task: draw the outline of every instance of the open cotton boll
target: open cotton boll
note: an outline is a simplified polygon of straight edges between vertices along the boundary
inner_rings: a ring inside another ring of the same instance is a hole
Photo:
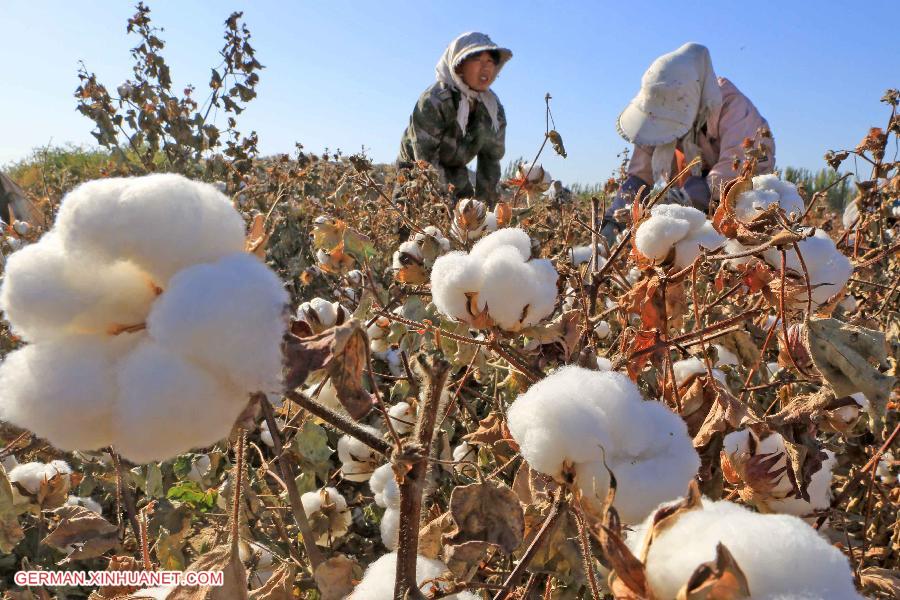
[[[478,301],[479,309],[486,305],[492,319],[502,328],[511,331],[536,324],[553,312],[557,295],[556,282],[559,276],[548,259],[538,259],[523,263],[517,250],[509,247],[501,247],[495,249],[482,265],[483,279]]]
[[[154,281],[164,288],[174,274],[192,264],[212,262],[243,249],[245,228],[243,220],[228,198],[210,184],[190,180],[178,174],[154,174],[135,178],[112,178],[90,181],[79,186],[64,197],[56,221],[56,226],[68,251],[83,251],[113,260],[122,259],[131,261],[150,274]]]
[[[281,347],[283,335],[286,328],[285,311],[289,298],[278,277],[253,255],[241,252],[226,257],[215,263],[195,265],[180,272],[171,280],[171,285],[155,304],[148,319],[148,332],[160,345],[228,378],[243,392],[280,390],[281,386],[283,356]]]
[[[717,231],[709,221],[705,221],[700,226],[693,230],[682,240],[675,244],[675,268],[680,269],[686,268],[699,256],[701,248],[708,250],[713,250],[722,246],[726,238]]]
[[[523,261],[527,261],[531,256],[531,239],[525,231],[519,228],[504,228],[484,237],[475,244],[468,255],[483,260],[487,258],[497,249],[502,246],[510,246],[516,249],[520,255]]]
[[[817,229],[813,235],[797,243],[808,271],[814,307],[822,304],[843,289],[853,272],[853,266],[849,259],[838,250],[834,242],[824,230]],[[798,274],[805,287],[804,271],[796,251],[792,247],[785,253],[785,268]],[[767,262],[780,272],[781,264],[781,252],[775,248],[764,251],[763,256]],[[807,296],[805,289],[793,298],[796,305],[806,306]]]
[[[891,485],[897,482],[897,473],[891,470],[895,462],[894,456],[891,451],[887,451],[882,456],[876,468],[876,474],[881,482],[885,484]]]
[[[752,189],[744,192],[738,196],[734,209],[735,215],[740,221],[749,222],[761,212],[774,204],[778,205],[789,215],[793,213],[798,216],[804,212],[804,204],[794,184],[781,180],[773,174],[753,176],[752,183]]]
[[[137,463],[165,460],[194,448],[206,447],[228,436],[236,419],[249,400],[246,394],[213,377],[210,373],[163,348],[150,340],[145,340],[119,364],[117,376],[120,396],[113,419],[114,425],[114,445],[125,458]]]
[[[339,302],[330,302],[320,297],[316,297],[309,301],[301,304],[298,308],[296,316],[298,320],[302,321],[308,324],[313,333],[319,333],[335,325],[341,315],[345,316],[349,314],[349,311],[341,306]]]
[[[315,396],[315,394],[318,384],[305,389],[304,393],[309,397],[321,404],[337,412],[346,413],[346,410],[341,403],[337,395],[337,391],[330,377]]]
[[[147,337],[141,334],[123,334],[119,336],[69,336],[28,345],[8,354],[0,365],[0,389],[4,398],[0,405],[0,419],[31,431],[63,450],[93,450],[110,445],[114,438],[112,417],[117,395],[117,391],[113,361],[119,355],[128,351],[135,340]]]
[[[729,365],[736,366],[740,365],[740,361],[736,354],[727,348],[719,344],[714,344],[713,346],[716,350],[717,358],[715,366],[720,366]]]
[[[565,468],[574,469],[575,481],[589,507],[599,508],[606,496],[609,479],[603,464],[604,458],[616,477],[619,485],[614,505],[625,523],[639,522],[661,502],[683,494],[700,465],[699,457],[693,447],[684,422],[658,402],[643,402],[639,389],[626,377],[620,373],[592,371],[575,366],[567,366],[546,377],[517,398],[508,411],[508,426],[524,457],[534,469],[562,480]]]
[[[131,263],[121,261],[112,263],[90,260],[73,254],[64,250],[58,235],[51,233],[44,236],[38,243],[32,244],[15,253],[9,258],[0,291],[0,307],[16,334],[31,342],[53,338],[72,333],[105,333],[115,326],[140,324],[144,322],[156,294],[149,277]]]
[[[396,551],[399,543],[400,513],[399,507],[387,507],[382,517],[379,528],[383,545],[390,551]]]
[[[388,410],[392,425],[394,429],[398,434],[402,435],[409,432],[415,424],[416,416],[416,412],[408,402],[398,402]]]
[[[394,551],[381,557],[368,566],[361,580],[347,600],[393,600],[397,563],[397,555]],[[432,585],[440,587],[440,582],[430,582],[450,572],[445,564],[437,560],[427,558],[419,555],[416,560],[416,583],[423,592],[428,592]],[[469,592],[460,593],[444,596],[447,600],[478,600],[478,596]]]
[[[366,444],[349,435],[344,435],[338,440],[337,449],[338,457],[342,464],[342,470],[344,478],[350,481],[361,482],[369,480],[381,460],[381,456]],[[374,435],[380,435],[379,431],[373,427],[366,425],[359,426]]]
[[[454,251],[439,257],[434,263],[431,273],[431,285],[432,299],[439,311],[444,314],[460,320],[466,320],[470,317],[467,308],[468,299],[464,294],[478,291],[481,284],[482,276],[479,264],[462,251]]]
[[[387,508],[395,508],[399,509],[400,503],[400,493],[399,486],[395,478],[391,464],[387,463],[375,469],[369,481],[370,488],[374,495],[374,501],[379,506]]]
[[[677,386],[681,386],[694,376],[701,376],[707,374],[705,362],[696,357],[690,357],[683,360],[673,362],[672,365]],[[727,381],[723,372],[714,368],[712,372],[714,378],[727,386]]]
[[[10,482],[18,484],[31,495],[36,495],[40,492],[41,483],[49,480],[58,475],[69,476],[72,472],[71,467],[63,461],[59,460],[54,460],[49,463],[33,462],[20,464],[9,471],[7,475]]]
[[[663,530],[651,543],[645,566],[647,578],[655,597],[661,600],[673,600],[698,566],[715,559],[717,543],[721,543],[730,551],[746,578],[753,600],[772,600],[788,598],[810,598],[836,600],[854,600],[863,598],[856,592],[847,558],[799,518],[787,515],[759,514],[727,501],[713,502],[703,499],[703,508],[684,513],[669,527]],[[633,552],[640,552],[650,529],[651,516],[628,537],[627,542]]]
[[[191,468],[187,475],[187,479],[199,484],[203,482],[204,477],[208,474],[211,465],[211,461],[208,454],[201,454],[192,461]]]
[[[97,514],[102,514],[102,506],[96,501],[89,497],[80,497],[71,495],[67,497],[66,505],[77,506],[81,506]]]
[[[655,206],[651,210],[651,215],[683,220],[688,222],[692,231],[704,225],[707,221],[706,214],[696,208],[674,204],[660,204]]]
[[[665,259],[675,244],[685,238],[691,228],[689,221],[664,215],[653,215],[639,225],[635,238],[635,243],[639,252],[654,261],[661,261]]]
[[[570,249],[569,256],[573,266],[578,266],[591,260],[592,251],[590,245],[584,245],[582,246],[576,246]],[[598,262],[598,268],[601,268],[606,262],[606,258],[602,254],[604,251],[600,245],[597,246]]]
[[[321,530],[317,524],[316,530],[321,532],[317,538],[316,543],[323,546],[328,545],[329,541],[344,535],[348,530],[352,518],[345,499],[334,487],[326,487],[322,489],[305,493],[301,497],[301,501],[304,511],[314,522],[321,524]]]

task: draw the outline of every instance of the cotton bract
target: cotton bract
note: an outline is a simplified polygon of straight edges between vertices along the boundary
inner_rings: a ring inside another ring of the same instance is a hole
[[[636,232],[635,241],[636,248],[641,254],[655,262],[664,262],[674,252],[674,265],[676,269],[682,269],[689,265],[699,256],[701,247],[707,250],[716,249],[724,243],[725,238],[714,229],[711,222],[707,220],[704,214],[697,209],[673,204],[657,205],[651,209],[651,216],[640,224]]]
[[[531,242],[526,232],[516,229],[503,229],[488,236],[476,244],[470,253],[451,252],[437,259],[431,272],[431,286],[433,301],[441,313],[480,328],[493,322],[510,332],[538,323],[553,312],[557,295],[556,282],[559,276],[548,259],[531,259]]]
[[[655,597],[661,600],[673,600],[698,566],[715,559],[717,543],[722,543],[731,553],[746,577],[753,600],[799,599],[855,600],[862,598],[855,590],[847,558],[800,519],[787,515],[762,515],[727,501],[714,502],[703,500],[703,508],[684,513],[669,527],[663,530],[651,543],[645,565],[647,577]],[[640,552],[650,527],[649,518],[629,536],[628,543],[634,552]]]
[[[12,329],[30,344],[7,355],[0,367],[0,419],[29,429],[64,450],[92,450],[112,445],[127,459],[137,462],[164,460],[195,447],[209,445],[227,436],[252,391],[277,392],[281,390],[281,339],[286,326],[284,312],[290,298],[275,274],[255,257],[243,252],[244,224],[228,199],[212,186],[175,175],[152,175],[147,177],[110,179],[85,183],[64,197],[56,223],[43,238],[10,258],[0,292],[0,305]]]
[[[684,422],[660,403],[644,401],[637,387],[625,376],[619,373],[591,371],[577,366],[567,366],[546,377],[516,399],[508,411],[508,425],[525,458],[533,468],[563,482],[572,475],[588,508],[599,509],[607,493],[609,478],[603,459],[619,482],[614,505],[624,523],[638,523],[661,502],[683,495],[700,465],[699,457],[693,447]]]

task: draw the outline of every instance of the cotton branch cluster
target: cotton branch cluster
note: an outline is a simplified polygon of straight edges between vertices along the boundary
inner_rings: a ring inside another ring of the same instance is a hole
[[[85,183],[64,197],[55,225],[42,239],[10,257],[0,294],[0,306],[14,331],[29,344],[9,354],[0,367],[0,418],[33,431],[63,450],[92,450],[111,445],[135,463],[167,459],[194,447],[207,446],[227,436],[252,391],[280,391],[282,363],[281,346],[288,296],[277,276],[257,258],[244,252],[244,222],[226,197],[210,185],[167,173],[136,178],[113,178]]]
[[[674,204],[655,205],[651,210],[651,216],[639,225],[635,238],[635,246],[642,255],[655,262],[661,263],[672,260],[676,269],[682,269],[689,265],[699,256],[701,247],[707,250],[715,249],[725,243],[725,238],[717,231],[702,212],[692,207],[687,207]]]
[[[318,534],[316,541],[317,545],[325,546],[329,545],[330,541],[343,535],[347,532],[352,520],[345,497],[333,487],[326,487],[319,490],[304,493],[301,497],[301,502],[305,513],[312,521],[314,532]]]
[[[746,578],[751,596],[754,600],[799,599],[855,600],[862,598],[855,590],[847,558],[801,519],[789,515],[759,514],[727,501],[712,502],[704,499],[700,508],[681,514],[673,524],[665,528],[651,541],[645,564],[647,577],[655,598],[662,600],[674,600],[699,565],[715,560],[717,544],[722,543],[732,555]],[[651,517],[635,529],[628,539],[628,543],[637,554],[649,541],[648,534],[652,529]]]
[[[577,366],[566,366],[537,383],[514,401],[508,412],[508,426],[524,457],[533,468],[562,482],[574,480],[588,510],[599,510],[606,497],[610,481],[607,467],[614,473],[618,485],[614,505],[624,523],[637,523],[649,514],[662,502],[682,496],[700,466],[700,460],[693,447],[684,422],[659,402],[644,401],[636,385],[620,373],[591,371]]]
[[[516,331],[539,322],[553,312],[556,303],[558,275],[550,260],[533,258],[531,239],[523,230],[516,228],[500,229],[476,243],[468,254],[461,251],[450,252],[436,259],[431,275],[431,290],[434,303],[442,314],[479,328],[495,324],[508,331]]]
[[[496,211],[492,212],[487,210],[487,205],[477,199],[461,199],[456,205],[453,212],[450,230],[451,236],[464,244],[496,231],[501,224]]]

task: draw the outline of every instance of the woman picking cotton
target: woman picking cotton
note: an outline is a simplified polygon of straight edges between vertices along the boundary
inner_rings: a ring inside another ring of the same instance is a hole
[[[454,198],[475,197],[493,206],[498,196],[497,186],[501,175],[500,161],[505,153],[506,117],[498,98],[490,88],[503,66],[513,56],[510,50],[498,47],[486,34],[471,32],[460,35],[448,46],[436,67],[436,81],[422,95],[416,105],[402,139],[398,167],[409,168],[415,160],[429,162],[441,175],[443,183],[452,185]],[[466,165],[477,158],[477,165],[474,188]]]
[[[701,163],[672,185],[663,201],[696,208],[706,213],[711,200],[717,200],[722,185],[737,176],[733,159],[744,157],[743,140],[757,138],[760,130],[768,130],[768,124],[750,100],[728,79],[715,76],[708,48],[699,44],[687,43],[676,50],[657,58],[643,75],[639,92],[617,119],[617,128],[621,136],[635,145],[627,171],[628,176],[606,213],[603,234],[610,243],[624,226],[621,210],[631,203],[642,187],[650,188],[658,181],[666,182],[675,176],[695,158],[701,158]],[[775,163],[775,146],[771,136],[757,139],[765,150],[765,158],[757,163],[757,174],[771,173]]]

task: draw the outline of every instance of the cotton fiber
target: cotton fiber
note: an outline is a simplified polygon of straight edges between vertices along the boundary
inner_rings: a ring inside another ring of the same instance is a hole
[[[393,552],[383,556],[369,565],[364,574],[362,579],[347,600],[392,600],[394,592],[397,563],[397,554]],[[416,561],[416,582],[425,593],[433,585],[440,588],[440,581],[430,584],[426,582],[448,574],[449,570],[445,564],[437,560],[430,559],[419,555]],[[478,600],[479,597],[469,592],[461,592],[443,597],[449,600]]]
[[[638,251],[644,256],[656,262],[663,262],[674,252],[674,265],[676,269],[682,269],[688,266],[699,256],[701,247],[710,250],[716,249],[725,242],[725,238],[715,230],[703,213],[694,208],[671,204],[653,206],[649,218],[640,224],[635,235],[635,244]]]

